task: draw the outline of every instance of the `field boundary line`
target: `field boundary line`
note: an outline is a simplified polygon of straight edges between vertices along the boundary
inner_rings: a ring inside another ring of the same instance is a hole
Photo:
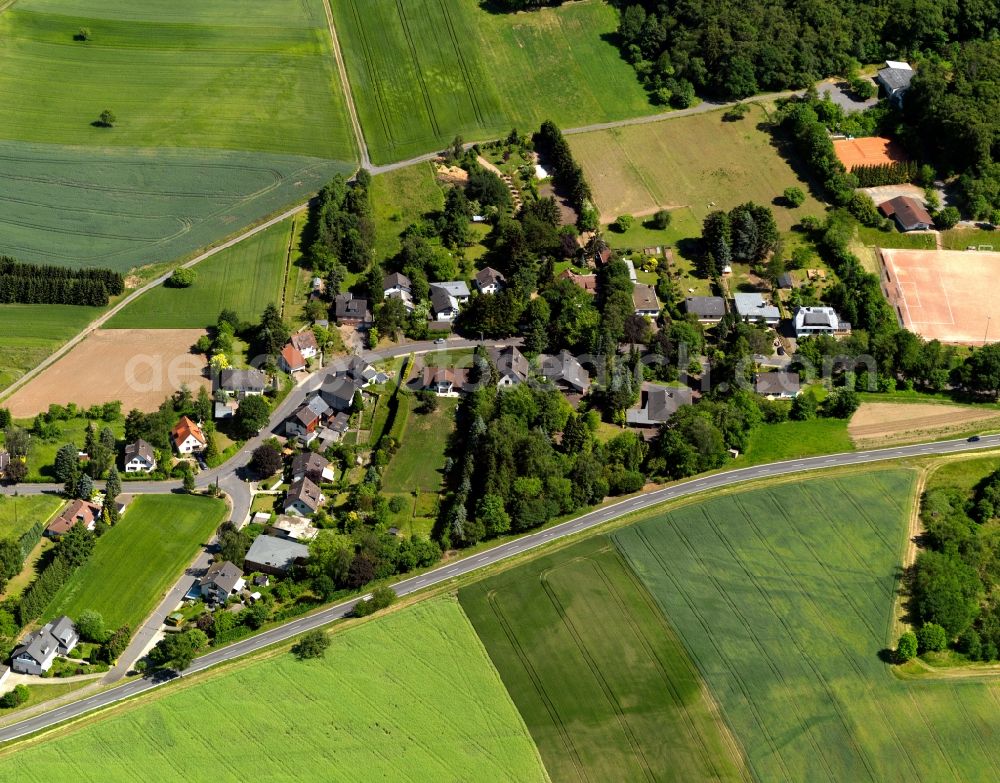
[[[323,6],[332,43],[332,52],[340,81],[359,153],[361,167],[370,170],[372,166],[367,144],[359,118],[350,80],[347,74],[346,64],[340,44],[332,11],[329,5],[329,0],[322,0]],[[356,12],[354,0],[350,0],[352,8]]]
[[[283,319],[285,316],[285,309],[287,294],[289,275],[291,268],[291,258],[294,241],[297,218],[297,214],[292,219],[285,259],[282,289],[281,296],[281,305],[280,314]]]

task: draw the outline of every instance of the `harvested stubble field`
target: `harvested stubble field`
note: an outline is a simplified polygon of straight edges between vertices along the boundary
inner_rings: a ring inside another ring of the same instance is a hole
[[[617,27],[617,11],[605,3],[592,0],[517,14],[489,13],[478,0],[345,0],[332,4],[338,34],[370,153],[375,162],[399,160],[441,148],[458,133],[468,140],[489,138],[516,126],[526,132],[547,118],[568,127],[652,113],[661,109],[651,106],[633,71],[609,38]]]
[[[414,606],[335,635],[324,659],[300,662],[287,653],[243,664],[190,685],[171,686],[150,701],[130,702],[108,717],[95,719],[76,729],[61,730],[56,738],[0,755],[0,778],[36,783],[62,779],[97,779],[111,783],[154,778],[159,781],[238,780],[353,782],[358,780],[509,781],[547,781],[547,777],[525,727],[466,617],[455,600],[443,599]]]
[[[10,409],[14,418],[29,418],[47,409],[52,402],[64,405],[72,402],[83,408],[108,402],[121,401],[125,412],[134,408],[149,412],[157,409],[164,399],[185,384],[196,394],[198,386],[212,387],[206,375],[207,360],[204,355],[191,353],[192,346],[206,331],[191,329],[161,330],[134,329],[130,330],[96,330],[66,354],[12,394],[3,404]]]
[[[225,516],[227,506],[221,500],[185,495],[143,495],[135,498],[119,522],[99,539],[91,556],[59,591],[45,611],[44,618],[49,619],[64,614],[76,619],[86,609],[98,610],[110,630],[127,623],[134,630],[138,628],[191,561],[200,547],[208,541]]]
[[[667,119],[659,122],[568,136],[575,157],[583,168],[605,223],[622,214],[645,215],[658,208],[688,206],[699,223],[713,209],[727,210],[748,201],[769,205],[789,187],[798,186],[808,195],[802,207],[775,206],[775,218],[781,230],[787,230],[805,215],[822,215],[824,208],[773,145],[772,136],[756,126],[767,119],[763,108],[754,103],[743,120],[726,123],[719,111]]]
[[[645,589],[605,537],[597,537],[546,557],[540,558],[459,591],[460,599],[522,714],[554,780],[749,780],[738,748],[687,655]]]
[[[161,285],[151,290],[126,307],[107,322],[108,329],[204,329],[214,325],[220,312],[227,308],[235,311],[243,320],[257,321],[268,303],[280,304],[289,252],[292,240],[293,220],[289,219],[277,224],[217,253],[194,267],[196,274],[195,282],[189,288],[173,288]]]
[[[21,377],[73,336],[79,332],[102,312],[100,308],[53,305],[0,305],[0,391]]]
[[[895,678],[880,656],[887,644],[915,477],[914,471],[868,469],[865,473],[795,482],[708,500],[639,523],[614,534],[614,540],[644,582],[679,635],[745,751],[755,778],[762,780],[994,780],[1000,767],[1000,751],[994,739],[1000,729],[1000,690],[994,682],[903,681]]]
[[[864,402],[853,416],[848,426],[848,433],[857,447],[870,447],[964,433],[972,429],[1000,429],[1000,409],[992,408],[930,403],[892,403]]]

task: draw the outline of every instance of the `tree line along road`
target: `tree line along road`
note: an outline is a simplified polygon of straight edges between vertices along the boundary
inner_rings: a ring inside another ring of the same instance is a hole
[[[835,467],[851,466],[903,458],[963,453],[1000,446],[1000,435],[986,435],[977,441],[953,440],[813,457],[735,469],[697,478],[617,502],[564,522],[509,541],[477,554],[397,582],[393,586],[398,595],[405,596],[479,570],[556,540],[588,530],[624,516],[673,500],[704,492],[758,480]],[[154,689],[177,677],[183,677],[238,658],[343,618],[366,596],[335,604],[310,615],[299,618],[195,659],[190,668],[181,674],[172,673],[132,681],[0,729],[0,742],[8,742],[40,731]]]

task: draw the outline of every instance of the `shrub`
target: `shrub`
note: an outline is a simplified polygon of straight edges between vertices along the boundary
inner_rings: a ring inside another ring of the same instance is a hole
[[[749,105],[745,103],[738,103],[730,108],[723,114],[722,119],[727,122],[733,122],[743,119],[749,111]]]
[[[960,214],[957,208],[953,206],[948,206],[941,210],[934,218],[935,225],[941,229],[949,229],[954,227],[960,220]]]
[[[917,655],[918,647],[918,643],[916,635],[911,632],[906,632],[900,636],[895,653],[897,662],[903,663],[913,659]]]
[[[105,641],[106,634],[103,616],[98,612],[94,610],[84,610],[79,616],[74,624],[79,634],[84,640],[97,643],[101,643]]]
[[[10,691],[4,694],[0,699],[0,707],[5,708],[12,708],[20,706],[28,700],[30,693],[25,685],[17,685]]]
[[[396,600],[396,594],[390,587],[384,586],[380,586],[373,590],[371,598],[367,601],[363,600],[358,602],[353,611],[353,615],[357,617],[364,617],[389,606]]]
[[[671,220],[671,215],[669,211],[664,209],[661,209],[654,213],[651,220],[653,227],[658,230],[665,230],[669,227]]]
[[[627,232],[632,226],[634,222],[634,218],[630,215],[625,214],[618,216],[612,225],[612,226],[616,232],[623,233]]]
[[[169,287],[174,288],[186,288],[191,286],[195,281],[196,277],[196,273],[193,269],[187,268],[179,268],[174,270],[170,277],[167,280],[165,284]]]
[[[799,207],[805,202],[805,194],[801,188],[793,186],[785,189],[783,192],[783,196],[786,202],[792,207]]]
[[[317,629],[304,634],[296,644],[292,646],[291,650],[296,657],[301,660],[323,657],[330,644],[329,638],[324,631]]]
[[[97,123],[98,127],[113,128],[117,118],[111,110],[105,109],[100,114]]]
[[[933,623],[925,623],[917,633],[919,648],[922,652],[940,652],[946,648],[948,640],[944,628],[937,624]]]

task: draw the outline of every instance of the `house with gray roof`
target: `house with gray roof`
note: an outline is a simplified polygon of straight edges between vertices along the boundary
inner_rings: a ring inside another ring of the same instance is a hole
[[[528,361],[516,346],[507,346],[502,348],[489,348],[488,353],[499,373],[498,387],[507,387],[517,385],[528,380],[530,366]]]
[[[497,270],[491,267],[487,267],[478,272],[475,278],[475,284],[480,293],[487,294],[494,294],[501,290],[505,283],[505,276]]]
[[[245,557],[243,569],[247,572],[258,572],[280,576],[284,575],[296,564],[309,558],[309,550],[307,546],[289,539],[262,534],[254,540]]]
[[[634,311],[636,315],[655,318],[659,315],[660,309],[660,304],[656,296],[655,291],[651,286],[644,284],[636,284],[633,288],[633,293],[632,297],[633,301]]]
[[[459,302],[457,298],[449,293],[447,289],[439,285],[435,284],[430,286],[430,292],[431,306],[435,319],[440,322],[449,322],[453,321],[457,318],[459,311]]]
[[[687,314],[693,314],[700,324],[715,324],[721,321],[726,312],[725,301],[722,297],[714,296],[688,296],[684,302],[684,309]]]
[[[384,276],[383,285],[383,299],[396,298],[401,300],[408,311],[412,311],[415,307],[412,296],[412,282],[408,277],[398,272]]]
[[[303,477],[291,483],[282,508],[286,514],[302,516],[310,516],[317,511],[324,501],[325,497],[319,487],[307,477]]]
[[[886,66],[877,72],[876,79],[883,88],[890,103],[898,108],[902,107],[903,98],[909,87],[914,75],[912,67],[907,62],[893,61],[886,61]]]
[[[589,390],[591,382],[589,373],[576,358],[568,350],[563,350],[557,355],[540,355],[539,360],[539,371],[542,376],[550,381],[564,393],[584,396]]]
[[[737,313],[741,319],[748,322],[755,323],[761,320],[768,326],[776,326],[780,320],[780,312],[777,307],[766,302],[760,293],[735,293],[734,298],[734,303]]]
[[[245,583],[242,570],[230,561],[212,563],[206,573],[199,581],[199,585],[202,597],[207,601],[224,604],[230,596],[237,595],[243,590]]]
[[[643,385],[640,397],[639,407],[630,409],[626,413],[626,421],[629,426],[644,429],[656,429],[669,420],[680,407],[692,404],[693,398],[691,389],[684,387],[670,387],[647,383]]]
[[[249,396],[258,396],[263,395],[267,384],[267,379],[264,373],[256,369],[246,369],[226,368],[217,373],[214,391],[222,390],[227,396],[242,399]]]
[[[51,621],[35,632],[27,636],[13,651],[11,667],[15,673],[41,675],[50,669],[55,658],[59,655],[66,655],[74,649],[79,641],[79,636],[70,618],[64,615]]]
[[[320,395],[331,409],[337,412],[344,412],[350,410],[356,396],[362,390],[362,384],[356,380],[343,375],[339,376],[331,373],[324,381],[320,389]]]
[[[124,468],[126,473],[135,473],[139,472],[148,473],[156,469],[155,452],[151,444],[139,438],[133,443],[126,445],[124,451]]]
[[[797,338],[819,334],[835,335],[840,334],[848,334],[851,330],[851,324],[841,321],[836,311],[832,307],[811,306],[809,307],[799,307],[796,311],[794,318],[794,330]]]
[[[780,399],[794,399],[801,392],[800,378],[799,374],[795,372],[776,371],[772,372],[759,373],[755,378],[755,392],[771,400]]]
[[[291,481],[298,481],[307,478],[317,484],[323,481],[332,481],[334,477],[329,461],[321,455],[313,452],[301,452],[293,458],[291,466]]]
[[[354,297],[352,293],[347,292],[336,295],[334,302],[334,315],[339,325],[364,325],[372,322],[372,316],[367,299]]]

